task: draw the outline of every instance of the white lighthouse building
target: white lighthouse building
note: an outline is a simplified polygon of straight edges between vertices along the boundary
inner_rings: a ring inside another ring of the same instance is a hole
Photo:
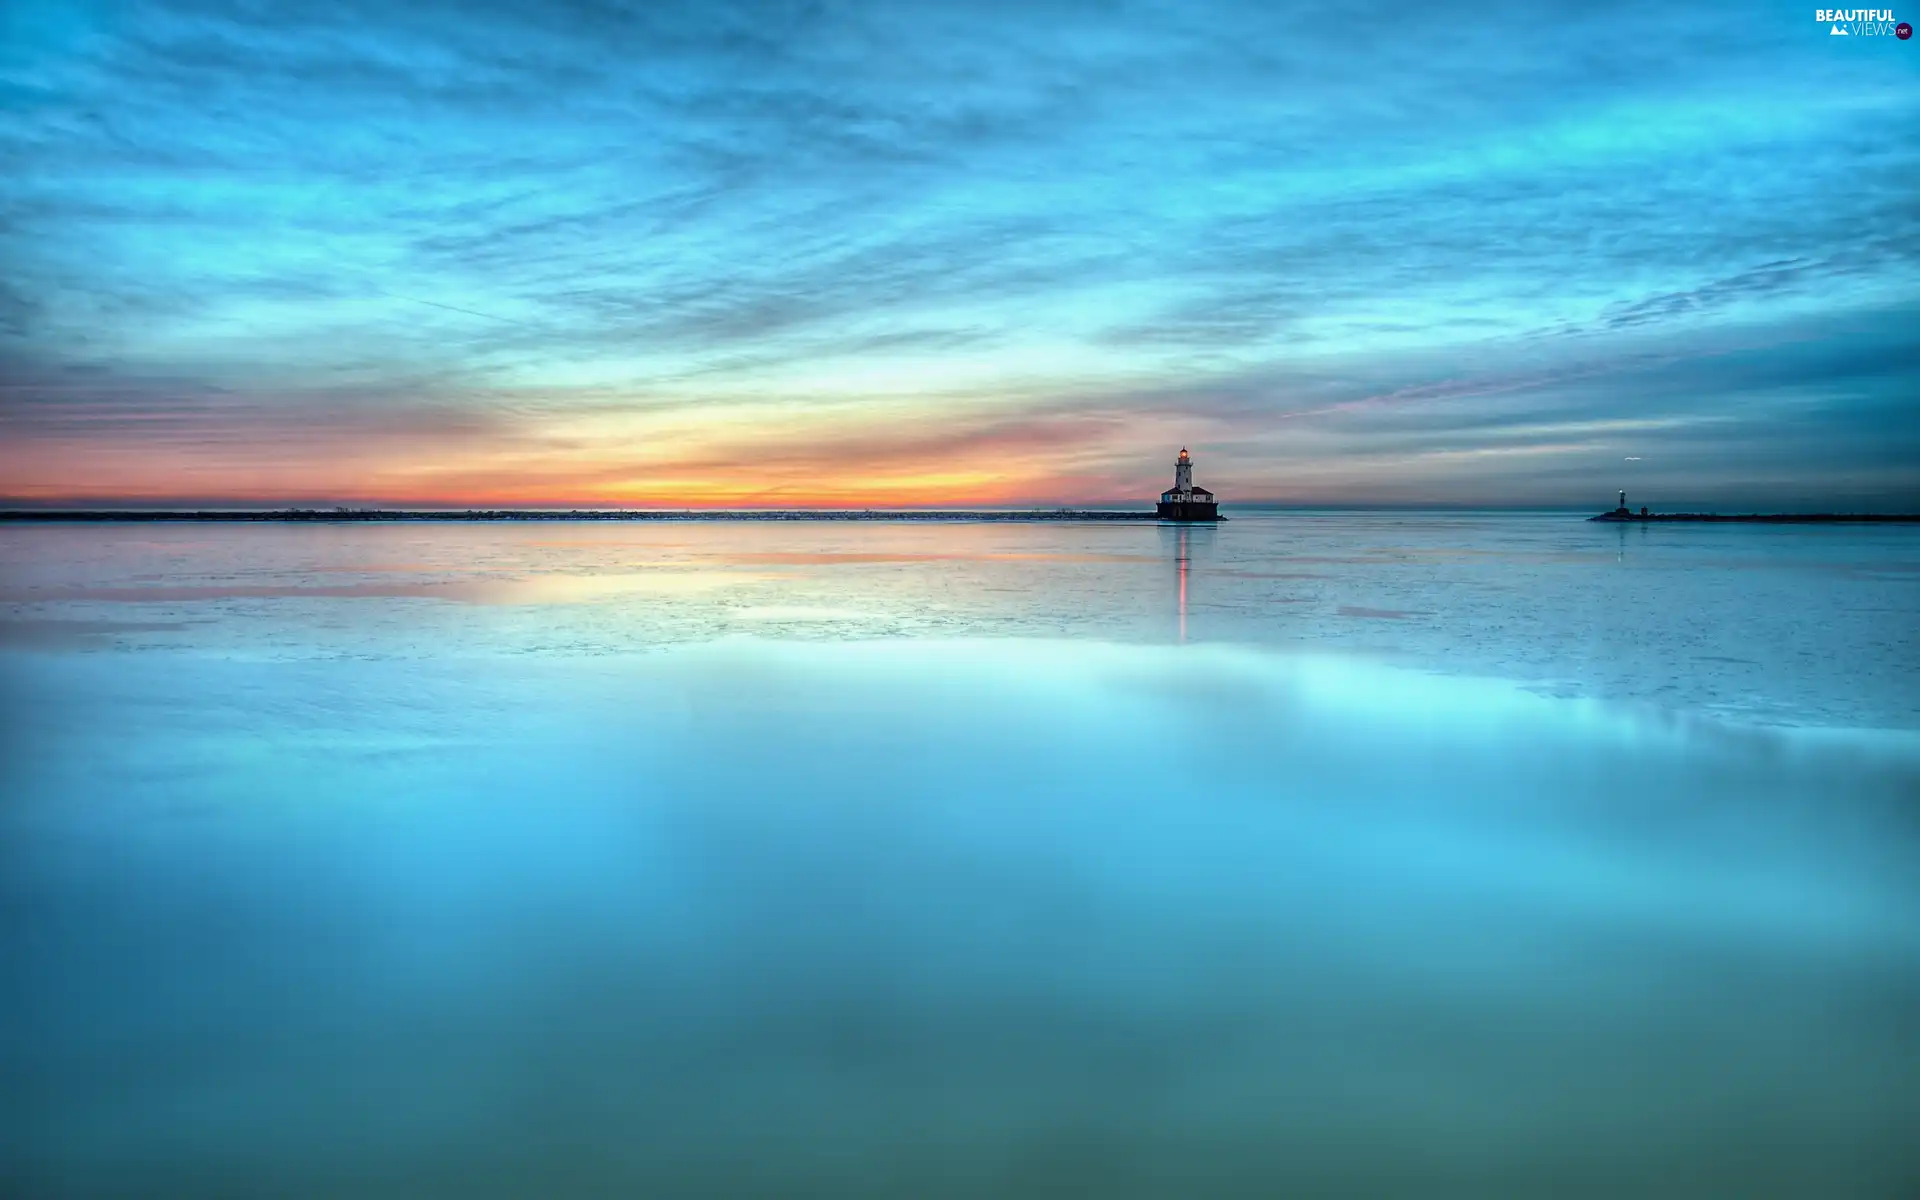
[[[1157,508],[1158,514],[1162,519],[1178,521],[1218,521],[1218,506],[1214,494],[1205,489],[1194,486],[1192,479],[1192,459],[1187,449],[1182,448],[1175,463],[1175,479],[1173,488],[1161,494]]]

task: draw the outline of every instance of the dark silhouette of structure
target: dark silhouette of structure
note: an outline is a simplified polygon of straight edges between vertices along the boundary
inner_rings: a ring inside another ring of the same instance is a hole
[[[1587,519],[1594,522],[1679,523],[1841,524],[1864,523],[1920,524],[1920,514],[1824,513],[1772,514],[1652,513],[1647,506],[1642,506],[1637,513],[1627,507],[1625,491],[1621,489],[1617,508]]]
[[[1192,461],[1188,451],[1182,448],[1176,461],[1176,476],[1173,488],[1161,494],[1156,513],[1161,519],[1176,521],[1215,521],[1219,520],[1217,500],[1212,492],[1192,485]]]

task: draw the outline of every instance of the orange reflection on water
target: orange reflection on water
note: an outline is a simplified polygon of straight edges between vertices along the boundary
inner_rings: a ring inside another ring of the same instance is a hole
[[[0,588],[0,602],[15,604],[82,601],[136,603],[175,603],[237,599],[419,598],[479,604],[524,605],[588,603],[632,595],[677,595],[704,592],[745,583],[780,579],[778,575],[754,572],[681,570],[615,574],[548,574],[483,576],[444,580],[390,580],[334,585],[237,585],[222,583],[161,586],[69,586]]]
[[[1179,641],[1184,642],[1187,638],[1187,601],[1189,566],[1188,531],[1184,528],[1178,531],[1178,542],[1176,558],[1178,578]]]
[[[971,552],[821,552],[749,552],[723,553],[709,556],[723,562],[743,564],[819,565],[936,562],[940,561],[1117,563],[1158,561],[1157,556],[1142,554]]]

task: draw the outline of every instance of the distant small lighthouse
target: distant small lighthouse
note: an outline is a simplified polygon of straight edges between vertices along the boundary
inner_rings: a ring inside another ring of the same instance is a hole
[[[1192,481],[1192,460],[1188,451],[1182,447],[1175,464],[1175,479],[1173,488],[1162,493],[1157,508],[1158,515],[1163,519],[1175,521],[1219,521],[1217,501],[1214,494],[1202,488],[1195,487]]]

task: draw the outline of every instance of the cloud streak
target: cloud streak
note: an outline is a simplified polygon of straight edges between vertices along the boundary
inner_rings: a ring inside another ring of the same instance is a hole
[[[0,40],[0,429],[0,497],[269,494],[277,482],[310,498],[727,499],[778,492],[874,501],[1087,500],[1153,495],[1173,445],[1196,444],[1229,499],[1562,502],[1610,496],[1636,430],[1669,429],[1686,449],[1644,457],[1737,498],[1740,461],[1772,463],[1798,488],[1920,504],[1913,418],[1920,369],[1897,330],[1920,306],[1920,79],[1869,39],[1837,48],[1787,14],[1733,23],[1648,4],[1550,18],[1522,4],[1385,4],[1351,20],[1295,5],[700,4],[343,4],[272,12],[228,0],[24,7]]]

